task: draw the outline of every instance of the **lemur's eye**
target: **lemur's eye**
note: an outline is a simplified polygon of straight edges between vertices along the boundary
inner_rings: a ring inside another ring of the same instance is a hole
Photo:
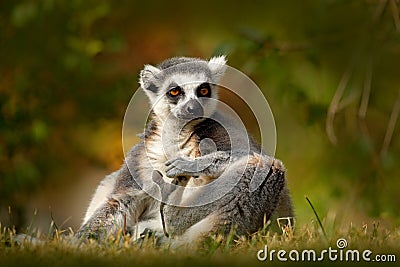
[[[207,83],[203,83],[205,84],[202,84],[198,87],[197,91],[197,95],[200,97],[209,97],[211,96],[211,92],[210,85]]]
[[[180,95],[181,93],[182,95],[182,89],[178,86],[176,87],[175,87],[169,90],[167,94],[172,97],[176,97]]]
[[[205,96],[207,95],[209,91],[208,88],[202,88],[199,90],[200,94],[200,95]]]

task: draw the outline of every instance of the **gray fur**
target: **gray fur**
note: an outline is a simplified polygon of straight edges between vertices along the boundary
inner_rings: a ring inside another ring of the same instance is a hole
[[[217,87],[211,87],[212,94],[210,99],[198,98],[193,92],[200,83],[217,84],[225,68],[225,58],[221,57],[207,61],[195,58],[174,58],[167,60],[155,67],[146,64],[140,75],[140,84],[149,97],[153,111],[146,129],[141,136],[142,140],[130,150],[120,170],[107,177],[107,183],[113,184],[111,190],[105,192],[100,204],[96,203],[101,195],[100,186],[89,208],[84,222],[77,234],[78,237],[92,237],[101,238],[126,226],[137,238],[143,230],[150,229],[154,232],[162,233],[163,229],[161,214],[165,219],[165,229],[171,236],[173,240],[184,240],[188,242],[213,232],[228,233],[232,228],[236,228],[238,234],[247,234],[256,231],[263,226],[263,219],[269,219],[274,212],[285,217],[293,217],[293,212],[289,194],[285,182],[285,170],[282,163],[278,160],[266,155],[260,146],[235,119],[218,112],[212,100],[217,98]],[[209,118],[195,118],[190,122],[179,118],[187,101],[199,101]],[[176,101],[167,101],[165,96],[170,84],[181,86],[185,94]],[[168,204],[160,205],[160,201],[151,197],[149,193],[159,195],[158,199]],[[203,202],[215,197],[215,201]],[[159,149],[164,145],[165,151]],[[176,187],[171,184],[181,185]]]
[[[212,227],[212,231],[228,234],[234,227],[238,235],[244,235],[252,233],[263,227],[263,219],[269,219],[279,202],[280,193],[285,185],[285,180],[284,171],[279,161],[273,159],[266,156],[255,161],[262,160],[263,168],[258,174],[264,177],[265,183],[254,192],[248,191],[250,180],[256,171],[256,164],[252,163],[247,166],[244,173],[238,172],[238,165],[248,163],[247,157],[237,161],[224,174],[228,176],[239,175],[240,179],[231,191],[216,201],[206,205],[198,207],[192,207],[183,209],[170,206],[165,207],[167,231],[173,236],[183,235],[191,226],[213,213],[218,218]],[[212,194],[212,192],[198,192],[200,198],[208,194]],[[268,172],[271,166],[273,171]],[[219,190],[215,186],[214,190]]]

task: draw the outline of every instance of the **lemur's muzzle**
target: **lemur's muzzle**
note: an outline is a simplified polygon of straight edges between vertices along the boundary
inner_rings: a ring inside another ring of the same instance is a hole
[[[193,99],[191,99],[185,104],[183,108],[182,113],[184,119],[192,119],[196,118],[201,117],[204,115],[204,111],[202,105],[197,100]]]

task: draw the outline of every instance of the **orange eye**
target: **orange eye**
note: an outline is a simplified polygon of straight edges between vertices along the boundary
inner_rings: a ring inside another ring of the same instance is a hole
[[[168,94],[173,97],[175,97],[181,94],[181,90],[180,87],[176,87],[168,91]]]
[[[209,91],[209,89],[207,88],[201,88],[199,92],[200,92],[200,95],[204,96],[208,95]]]
[[[204,83],[200,85],[197,89],[197,96],[200,97],[211,97],[211,88],[209,83]]]
[[[198,88],[197,86],[197,96],[200,97],[211,97],[211,88],[209,83],[205,83],[201,84]]]

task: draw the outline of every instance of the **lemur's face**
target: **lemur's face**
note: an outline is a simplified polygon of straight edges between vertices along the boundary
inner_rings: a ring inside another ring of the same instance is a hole
[[[210,117],[216,110],[218,94],[217,89],[217,84],[226,67],[224,57],[216,57],[207,62],[202,60],[185,58],[180,58],[172,59],[161,64],[159,68],[147,65],[141,73],[140,83],[142,87],[148,95],[153,110],[157,117],[164,121],[171,115],[175,118],[183,120],[190,120],[202,117]]]
[[[216,111],[217,87],[212,82],[210,78],[204,73],[198,72],[200,73],[177,73],[166,79],[162,86],[155,103],[153,103],[153,109],[157,116],[162,117],[170,113],[177,119],[189,120],[201,117],[209,117]]]

